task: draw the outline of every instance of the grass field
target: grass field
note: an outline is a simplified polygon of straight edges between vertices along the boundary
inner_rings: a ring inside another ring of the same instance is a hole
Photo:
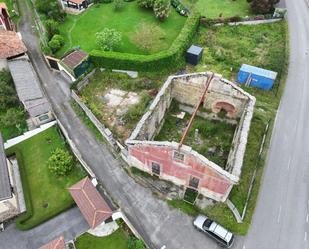
[[[250,6],[247,1],[248,0],[184,0],[184,2],[189,8],[193,8],[194,7],[200,12],[202,16],[206,16],[208,18],[218,18],[220,15],[225,18],[236,16],[238,16],[243,17],[251,14],[251,11]]]
[[[104,249],[127,249],[128,247],[128,241],[129,237],[127,233],[123,230],[119,229],[110,235],[106,237],[96,237],[88,233],[86,233],[79,237],[75,243],[76,248],[79,249]]]
[[[25,195],[26,198],[27,212],[17,219],[17,223],[21,223],[20,229],[29,229],[45,221],[68,208],[72,206],[74,202],[67,189],[69,187],[84,177],[85,173],[80,166],[76,164],[72,171],[66,177],[57,177],[49,172],[46,163],[52,152],[57,148],[61,148],[66,149],[67,147],[64,141],[58,132],[58,128],[55,125],[47,130],[8,149],[7,153],[8,155],[16,153],[21,172],[23,187],[24,192],[29,191]],[[28,209],[29,205],[31,205],[32,209]]]
[[[199,33],[196,38],[196,43],[202,45],[205,49],[202,63],[197,67],[191,70],[203,71],[208,70],[222,74],[226,78],[235,81],[237,72],[243,62],[245,63],[276,71],[278,75],[276,83],[271,91],[265,91],[258,89],[245,87],[243,88],[257,98],[254,115],[251,125],[242,171],[240,183],[233,188],[229,198],[241,213],[243,210],[253,172],[255,168],[262,137],[265,131],[265,127],[269,120],[272,120],[265,144],[263,153],[258,167],[256,180],[252,192],[244,222],[238,225],[232,213],[225,204],[218,204],[209,207],[205,210],[201,210],[182,201],[169,201],[171,205],[178,208],[192,215],[202,212],[206,214],[237,234],[245,234],[249,228],[254,211],[257,198],[264,165],[270,141],[270,137],[273,124],[284,86],[286,74],[288,57],[287,34],[287,25],[285,21],[277,23],[262,25],[232,27],[226,26],[219,27],[201,28]]]
[[[88,52],[99,48],[96,43],[95,34],[101,31],[105,28],[113,28],[122,33],[122,42],[114,51],[139,54],[145,54],[131,39],[132,34],[137,31],[139,24],[144,23],[156,25],[165,33],[160,47],[155,52],[169,48],[172,43],[178,35],[187,18],[180,16],[173,8],[170,15],[163,23],[156,19],[152,11],[141,8],[137,5],[137,2],[126,2],[123,9],[118,11],[114,11],[114,4],[96,4],[80,15],[68,15],[65,23],[60,25],[60,31],[65,39],[65,46],[56,54],[59,56],[69,49],[79,45],[84,50]]]

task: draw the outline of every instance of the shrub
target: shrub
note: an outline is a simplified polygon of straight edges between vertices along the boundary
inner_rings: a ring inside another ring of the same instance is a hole
[[[274,9],[274,5],[278,3],[281,0],[250,0],[251,4],[251,7],[254,13],[261,14],[269,13],[270,12]]]
[[[60,32],[58,28],[59,24],[55,21],[51,19],[47,19],[49,20],[45,21],[45,26],[47,35],[47,39],[49,40],[53,39],[52,38],[55,34],[59,34]]]
[[[138,4],[140,7],[149,8],[153,8],[154,4],[154,0],[138,0]]]
[[[15,106],[17,103],[18,105],[18,99],[14,88],[14,84],[10,74],[8,71],[1,70],[3,71],[0,71],[0,112],[6,112],[8,108]]]
[[[120,10],[124,7],[124,3],[123,0],[114,0],[114,9],[119,11]]]
[[[118,45],[121,41],[121,33],[115,30],[116,29],[110,29],[106,28],[101,32],[96,33],[96,41],[102,50],[107,51],[112,51],[114,47]]]
[[[155,0],[153,8],[155,15],[160,21],[162,21],[168,17],[170,12],[171,3],[170,0]]]
[[[54,174],[58,176],[64,176],[66,175],[72,170],[73,166],[73,158],[68,151],[62,150],[64,149],[57,148],[52,154],[48,160],[47,165],[49,170]]]
[[[38,0],[36,1],[35,2],[35,6],[37,10],[41,13],[54,20],[62,22],[65,20],[66,14],[62,9],[57,0]]]
[[[198,12],[193,12],[188,18],[182,30],[169,49],[160,52],[155,54],[149,55],[141,55],[124,53],[116,52],[111,52],[96,50],[94,50],[90,53],[92,60],[97,67],[102,67],[110,69],[125,69],[130,70],[149,71],[166,70],[178,68],[184,65],[184,52],[189,46],[196,31],[199,24],[200,16]]]
[[[61,45],[59,41],[54,39],[50,40],[48,43],[48,45],[54,54],[56,52],[61,48]]]

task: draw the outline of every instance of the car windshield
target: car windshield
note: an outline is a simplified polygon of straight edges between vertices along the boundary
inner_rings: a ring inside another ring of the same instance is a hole
[[[206,219],[204,223],[203,224],[203,228],[208,230],[213,221],[209,219]]]

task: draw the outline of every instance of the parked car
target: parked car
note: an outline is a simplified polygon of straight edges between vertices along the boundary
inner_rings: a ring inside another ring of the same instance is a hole
[[[229,248],[233,245],[234,239],[234,235],[230,232],[214,221],[203,215],[200,215],[195,218],[193,224],[198,230],[207,234],[213,238],[221,245],[227,248]]]

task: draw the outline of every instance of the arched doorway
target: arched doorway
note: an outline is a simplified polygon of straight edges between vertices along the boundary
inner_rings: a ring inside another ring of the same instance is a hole
[[[218,113],[222,112],[220,111],[226,112],[226,116],[230,118],[235,118],[236,114],[236,110],[235,106],[227,102],[223,101],[219,101],[215,103],[213,107],[213,112]]]

